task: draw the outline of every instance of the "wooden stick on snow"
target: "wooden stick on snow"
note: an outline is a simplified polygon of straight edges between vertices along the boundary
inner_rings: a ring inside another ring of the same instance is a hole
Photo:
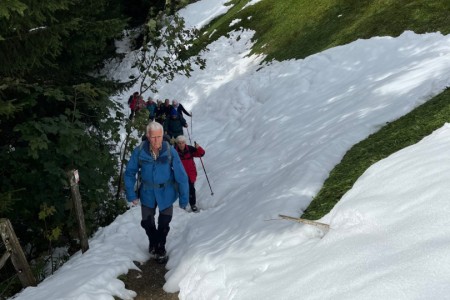
[[[293,221],[310,225],[318,227],[324,229],[329,230],[330,226],[327,224],[309,220],[300,218],[297,218],[280,214],[279,215],[280,218],[285,219]]]

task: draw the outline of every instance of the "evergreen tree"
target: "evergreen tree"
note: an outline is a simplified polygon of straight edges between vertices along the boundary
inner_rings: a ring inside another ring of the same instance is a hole
[[[117,133],[123,116],[119,113],[112,118],[109,111],[118,109],[108,97],[119,88],[114,84],[89,75],[99,67],[105,58],[114,54],[114,39],[120,36],[127,22],[120,14],[120,0],[99,0],[95,1],[77,0],[8,0],[0,2],[0,56],[2,60],[0,67],[0,164],[0,216],[10,218],[22,243],[31,245],[35,255],[46,248],[45,231],[37,217],[43,207],[54,207],[55,211],[46,221],[48,226],[60,229],[59,243],[67,243],[77,237],[75,223],[70,208],[70,193],[65,173],[69,169],[78,169],[81,177],[80,186],[88,229],[93,229],[100,225],[108,224],[117,213],[117,201],[111,201],[110,184],[111,178],[116,172],[114,151],[119,138]]]

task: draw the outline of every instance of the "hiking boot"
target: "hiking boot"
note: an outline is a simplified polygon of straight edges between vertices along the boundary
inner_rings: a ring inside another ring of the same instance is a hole
[[[193,212],[197,212],[198,210],[198,209],[196,205],[192,205],[191,208]]]
[[[156,258],[157,254],[156,253],[156,247],[150,245],[149,248],[150,258]]]
[[[157,263],[163,264],[167,262],[168,260],[168,256],[166,252],[167,251],[164,251],[162,252],[158,254],[157,254],[155,259]]]

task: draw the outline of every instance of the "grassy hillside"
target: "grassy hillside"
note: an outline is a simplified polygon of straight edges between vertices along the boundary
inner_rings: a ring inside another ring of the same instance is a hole
[[[444,34],[450,34],[450,1],[436,0],[275,0],[263,0],[254,5],[242,10],[248,0],[231,0],[229,4],[235,4],[227,14],[216,19],[206,29],[206,33],[197,46],[197,50],[230,31],[242,27],[255,30],[255,45],[252,52],[266,54],[268,60],[300,59],[332,47],[349,43],[360,38],[369,38],[375,36],[397,36],[407,30],[422,33],[439,31]],[[353,147],[347,153],[342,160],[332,171],[319,192],[303,215],[304,218],[317,219],[328,213],[365,170],[374,163],[405,147],[416,143],[446,122],[450,122],[450,89],[447,90],[398,120],[388,124],[379,131]],[[237,19],[242,20],[230,27],[230,23]]]
[[[397,36],[406,30],[411,30],[417,33],[435,32],[439,31],[444,34],[450,33],[450,1],[436,0],[310,0],[263,0],[243,10],[242,9],[249,0],[232,0],[228,3],[235,5],[227,14],[216,19],[206,29],[206,33],[198,46],[202,47],[233,30],[242,27],[251,29],[256,31],[254,38],[256,42],[254,52],[267,54],[267,59],[285,60],[295,58],[304,58],[310,55],[332,47],[349,43],[360,38],[369,38],[375,36]],[[230,23],[236,19],[242,20],[230,27]]]
[[[369,167],[374,163],[406,147],[414,144],[437,129],[443,126],[446,122],[450,122],[450,87],[444,92],[418,107],[408,114],[391,123],[389,123],[377,132],[366,139],[355,145],[348,151],[341,161],[332,171],[319,192],[313,200],[305,212],[302,217],[309,219],[318,219],[327,214],[347,191],[352,187],[355,182],[364,172]]]

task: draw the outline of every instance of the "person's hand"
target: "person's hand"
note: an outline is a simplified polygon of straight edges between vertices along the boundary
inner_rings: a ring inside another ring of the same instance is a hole
[[[195,148],[197,148],[198,150],[199,146],[195,140],[194,143]]]
[[[139,202],[139,199],[136,199],[132,201],[132,205],[135,206],[137,206]]]
[[[188,124],[187,123],[183,126],[186,128],[188,128]]]

